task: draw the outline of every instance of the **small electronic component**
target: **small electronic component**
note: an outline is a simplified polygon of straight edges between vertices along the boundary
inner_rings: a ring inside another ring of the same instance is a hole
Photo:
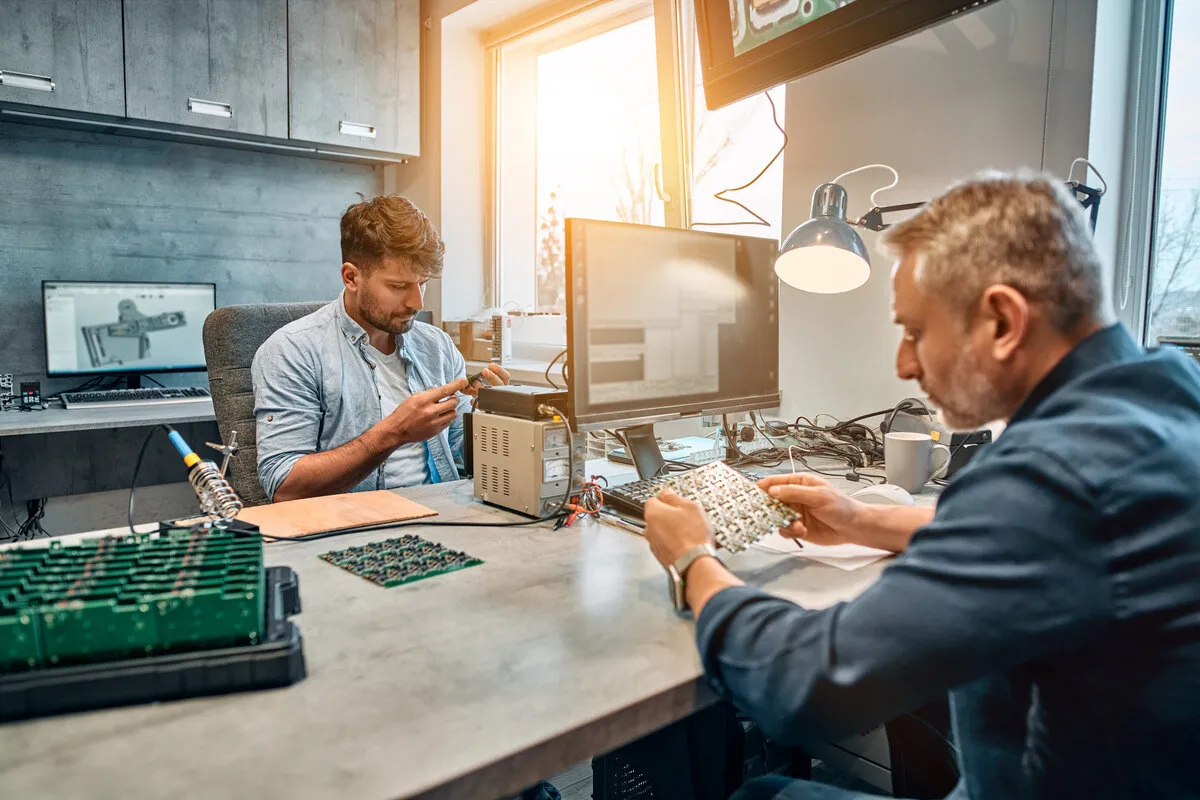
[[[748,478],[721,462],[714,463],[666,478],[658,489],[670,488],[679,495],[700,505],[708,515],[718,546],[733,552],[743,550],[764,536],[788,527],[801,516],[788,506],[774,499]]]
[[[527,420],[538,420],[546,417],[539,407],[544,405],[554,407],[565,417],[567,406],[567,391],[543,387],[506,385],[493,387],[480,386],[477,410]]]
[[[336,566],[383,587],[388,588],[481,564],[482,560],[415,535],[405,535],[400,537],[322,554],[320,558]]]
[[[40,382],[36,381],[30,382],[20,382],[20,401],[22,406],[32,406],[41,404]]]

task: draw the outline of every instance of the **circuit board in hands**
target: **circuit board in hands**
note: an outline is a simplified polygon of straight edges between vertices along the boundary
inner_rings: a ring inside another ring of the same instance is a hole
[[[484,563],[463,552],[454,550],[414,535],[405,535],[400,537],[322,554],[320,558],[378,585],[388,588]]]
[[[787,527],[800,518],[799,514],[786,505],[773,498],[753,482],[722,462],[716,462],[672,476],[663,482],[662,488],[670,488],[679,495],[700,505],[706,513],[712,525],[716,541],[719,546],[732,552],[742,551],[762,537]]]

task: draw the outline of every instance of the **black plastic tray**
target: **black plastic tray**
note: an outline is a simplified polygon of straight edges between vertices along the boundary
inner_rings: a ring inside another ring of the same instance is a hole
[[[269,567],[265,569],[266,610],[265,641],[256,645],[215,649],[0,675],[0,722],[87,710],[283,686],[298,682],[306,676],[302,639],[298,627],[286,618],[301,612],[297,574],[289,567]]]

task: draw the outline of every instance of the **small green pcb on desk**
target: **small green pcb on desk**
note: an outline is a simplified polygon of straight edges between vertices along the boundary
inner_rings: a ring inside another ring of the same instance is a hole
[[[481,564],[481,560],[414,535],[405,535],[400,537],[322,554],[321,559],[383,587],[388,588]]]

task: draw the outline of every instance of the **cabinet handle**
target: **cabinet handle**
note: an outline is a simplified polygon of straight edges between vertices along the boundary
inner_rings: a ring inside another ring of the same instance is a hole
[[[0,85],[42,91],[53,92],[56,86],[50,77],[10,71],[0,70]]]
[[[200,114],[226,118],[232,118],[233,114],[233,109],[231,104],[194,98],[189,98],[187,102],[187,107],[190,112]]]
[[[346,135],[356,136],[374,139],[377,135],[377,131],[374,126],[363,124],[350,122],[343,120],[339,122],[339,132]]]

